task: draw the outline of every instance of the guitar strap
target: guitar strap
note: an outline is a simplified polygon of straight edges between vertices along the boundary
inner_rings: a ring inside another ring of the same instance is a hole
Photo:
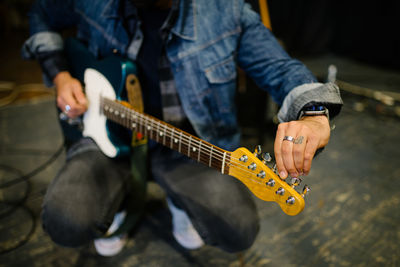
[[[147,155],[148,149],[147,142],[147,138],[137,131],[133,131],[132,136],[132,142],[131,144],[132,148],[130,157],[132,182],[133,187],[129,197],[126,209],[127,211],[127,215],[124,222],[112,236],[118,235],[121,233],[127,232],[133,228],[143,213],[145,204],[147,184]],[[127,91],[129,105],[142,113],[144,109],[141,87],[137,76],[133,74],[129,74],[127,77],[125,86]]]

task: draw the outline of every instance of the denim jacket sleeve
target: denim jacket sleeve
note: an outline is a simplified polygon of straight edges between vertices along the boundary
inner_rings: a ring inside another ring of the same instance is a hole
[[[44,71],[46,84],[50,85],[52,79],[56,73],[66,69],[65,61],[62,57],[63,44],[63,40],[59,32],[60,30],[74,26],[78,22],[73,8],[74,2],[73,0],[52,0],[38,0],[33,5],[29,14],[30,32],[30,38],[23,44],[22,51],[22,57],[25,59],[38,59]],[[49,55],[56,55],[53,57],[49,57]]]
[[[283,49],[270,31],[262,24],[258,14],[251,10],[248,4],[244,4],[239,10],[240,25],[242,30],[237,57],[239,66],[255,81],[260,88],[268,91],[271,96],[281,107],[278,115],[279,121],[287,121],[296,120],[301,109],[309,103],[324,104],[329,110],[331,118],[338,114],[342,105],[339,89],[336,85],[318,83],[313,74],[299,61],[291,58]]]

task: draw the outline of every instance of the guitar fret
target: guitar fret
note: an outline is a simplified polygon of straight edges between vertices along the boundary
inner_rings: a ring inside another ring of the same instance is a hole
[[[142,116],[138,115],[139,128],[139,132],[143,134],[145,134],[145,124],[144,126]]]
[[[173,148],[173,141],[174,137],[173,139],[174,133],[174,128],[172,128],[171,139],[171,141],[170,146],[172,150]]]
[[[200,158],[201,152],[202,141],[200,140],[199,148],[198,151],[199,149],[198,153],[198,157],[197,161],[200,162]]]
[[[181,147],[182,141],[181,143],[182,136],[182,132],[180,132],[179,143],[179,147],[178,152],[182,153],[181,152]]]
[[[209,159],[209,167],[211,167],[212,159],[213,146],[211,146],[210,154]]]
[[[221,171],[221,173],[229,173],[230,153],[223,150],[198,138],[158,120],[144,114],[139,113],[135,110],[109,99],[103,98],[101,101],[101,110],[109,119],[126,127],[141,133],[146,136],[164,145],[168,146],[172,149],[184,154],[191,158]]]
[[[225,163],[226,157],[226,152],[224,152],[223,157],[222,165],[221,169],[221,173],[224,174]]]
[[[188,149],[188,153],[187,153],[190,158],[190,154],[191,142],[192,137],[190,135],[189,137]]]
[[[159,123],[156,123],[157,125],[156,137],[156,141],[159,142],[159,133],[158,135],[159,131]]]
[[[166,144],[166,134],[167,136],[166,131],[167,127],[164,127],[163,143],[164,147]]]

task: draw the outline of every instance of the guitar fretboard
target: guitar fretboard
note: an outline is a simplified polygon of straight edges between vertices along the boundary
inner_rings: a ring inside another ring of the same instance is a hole
[[[103,97],[101,100],[101,112],[109,119],[121,125],[134,131],[139,132],[145,136],[161,144],[179,152],[189,157],[210,167],[217,169],[225,174],[229,174],[229,166],[231,153],[198,138],[190,134],[160,120],[151,116],[137,111],[118,102]]]

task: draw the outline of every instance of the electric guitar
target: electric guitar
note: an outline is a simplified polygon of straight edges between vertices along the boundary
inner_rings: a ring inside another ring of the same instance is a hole
[[[136,68],[133,62],[122,60],[117,57],[109,57],[103,60],[96,60],[82,44],[72,38],[66,44],[65,49],[69,58],[75,58],[78,64],[70,64],[72,74],[84,84],[89,104],[88,109],[83,116],[83,130],[80,135],[92,138],[97,144],[105,155],[109,157],[117,157],[124,154],[129,153],[129,142],[121,142],[121,134],[117,136],[112,132],[128,130],[125,135],[129,137],[130,131],[139,132],[148,138],[152,139],[161,144],[179,152],[198,162],[202,163],[221,172],[239,179],[253,194],[262,200],[276,202],[287,215],[298,215],[305,207],[304,196],[310,190],[306,186],[300,194],[294,188],[300,182],[289,183],[282,179],[267,165],[268,157],[261,159],[258,149],[253,153],[245,148],[239,148],[232,152],[227,151],[149,115],[145,114],[134,109],[126,102],[127,98],[125,86],[136,82]]]

